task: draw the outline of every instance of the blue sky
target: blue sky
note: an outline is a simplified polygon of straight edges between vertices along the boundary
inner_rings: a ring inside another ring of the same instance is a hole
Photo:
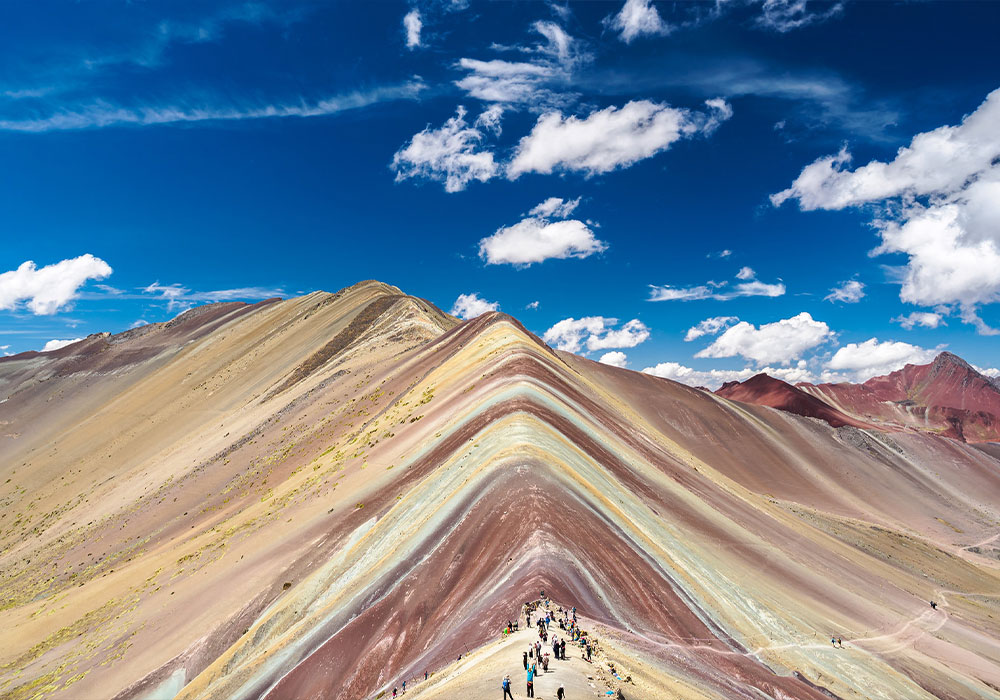
[[[790,381],[862,379],[948,349],[984,369],[997,368],[1000,268],[1000,76],[994,37],[1000,10],[994,3],[832,3],[737,0],[708,2],[465,3],[435,0],[409,3],[173,2],[17,3],[0,10],[0,147],[5,163],[0,179],[0,347],[5,354],[42,349],[47,343],[169,319],[194,303],[336,290],[361,279],[377,278],[467,316],[493,306],[514,315],[554,345],[687,382],[712,386],[765,369]]]

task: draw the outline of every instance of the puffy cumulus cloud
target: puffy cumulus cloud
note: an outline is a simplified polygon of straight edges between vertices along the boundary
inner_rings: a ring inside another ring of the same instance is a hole
[[[911,330],[915,327],[919,326],[933,329],[943,324],[942,314],[932,312],[922,312],[916,311],[906,315],[901,315],[892,319],[892,321],[900,324],[904,329]]]
[[[619,319],[596,316],[577,319],[568,318],[558,322],[543,334],[543,341],[561,350],[574,353],[579,352],[584,346],[587,352],[606,349],[634,347],[647,340],[650,334],[648,329],[639,319],[633,319],[615,329]]]
[[[403,22],[406,38],[406,46],[411,50],[421,46],[421,40],[422,20],[421,15],[418,9],[414,8],[407,13],[403,18]]]
[[[809,0],[763,0],[761,14],[756,18],[756,23],[759,27],[783,33],[825,21],[840,14],[843,9],[843,3],[839,2],[829,5],[822,11],[811,11]],[[813,7],[819,3],[812,3]]]
[[[978,307],[1000,301],[1000,128],[1000,88],[989,94],[983,103],[956,126],[944,126],[917,135],[888,162],[874,161],[853,170],[847,169],[851,155],[845,150],[807,165],[789,188],[770,197],[776,206],[791,199],[797,200],[801,209],[840,209],[874,203],[879,208],[874,223],[882,239],[874,254],[898,253],[908,257],[900,278],[900,300],[920,306],[949,306],[957,309],[962,320],[975,326],[982,335],[998,333],[979,318]]]
[[[872,377],[884,375],[901,368],[907,364],[925,364],[933,360],[942,348],[928,349],[903,342],[895,341],[879,341],[874,337],[861,343],[850,343],[838,349],[825,366],[830,370],[846,372],[856,381],[862,382]]]
[[[656,8],[650,4],[650,0],[627,0],[617,14],[605,18],[604,25],[618,32],[621,40],[626,43],[631,43],[634,39],[644,36],[662,36],[670,33],[670,27],[662,18]]]
[[[54,339],[46,342],[41,352],[48,352],[60,349],[81,341],[83,338],[77,338],[64,340]]]
[[[553,220],[553,218],[568,216],[578,205],[579,199],[566,201],[559,198],[549,198],[532,209],[529,216],[512,226],[499,228],[493,235],[479,240],[479,256],[488,264],[509,264],[524,267],[550,259],[584,258],[607,249],[607,244],[597,239],[590,227],[582,221],[574,219]]]
[[[691,368],[676,362],[663,362],[651,367],[644,368],[642,372],[688,385],[705,387],[714,390],[726,382],[737,381],[744,381],[760,373],[764,373],[792,384],[800,382],[813,382],[817,378],[809,369],[805,361],[800,361],[793,367],[779,367],[747,368],[732,370],[717,369],[701,370]]]
[[[578,206],[580,202],[580,197],[570,200],[566,200],[556,197],[550,197],[534,207],[529,211],[529,215],[533,216],[546,217],[567,218]]]
[[[786,291],[784,283],[765,283],[755,279],[755,272],[750,267],[742,267],[735,277],[741,281],[731,286],[726,282],[709,281],[701,285],[685,287],[676,287],[668,285],[650,285],[650,294],[649,301],[688,301],[709,299],[714,300],[729,300],[734,298],[754,296],[775,297],[784,295]]]
[[[757,327],[747,322],[742,321],[728,328],[710,345],[697,353],[696,358],[717,358],[741,356],[760,365],[771,363],[787,364],[800,358],[804,352],[811,349],[832,338],[834,334],[826,323],[814,320],[809,313],[803,312],[793,317]]]
[[[465,119],[467,113],[464,107],[459,106],[454,117],[449,118],[441,128],[433,129],[429,126],[412,137],[411,141],[395,153],[390,167],[395,171],[397,182],[410,178],[420,177],[444,183],[446,192],[457,192],[465,189],[473,179],[484,183],[497,175],[498,168],[492,152],[479,148],[485,133],[473,126],[469,126]]]
[[[840,283],[829,291],[831,292],[823,299],[831,302],[858,303],[865,295],[864,289],[865,285],[857,280],[848,280]]]
[[[14,310],[23,303],[34,315],[51,315],[68,305],[77,298],[80,288],[90,280],[101,280],[112,274],[112,269],[105,261],[90,254],[81,256],[38,268],[33,261],[25,261],[17,269],[0,274],[0,310]]]
[[[539,308],[540,304],[541,303],[537,300],[536,300],[529,303],[525,306],[525,309],[530,310],[535,310]]]
[[[598,361],[601,363],[621,368],[625,368],[627,365],[627,357],[626,353],[619,351],[611,351],[603,354]]]
[[[453,305],[450,312],[453,315],[465,320],[477,317],[485,313],[499,310],[499,303],[488,301],[479,297],[478,293],[472,293],[470,294],[460,294]]]
[[[715,335],[735,323],[739,321],[738,317],[732,316],[719,316],[706,319],[700,322],[696,325],[688,329],[684,341],[689,342],[706,335]]]
[[[733,114],[728,104],[721,100],[707,100],[708,112],[702,113],[644,100],[629,102],[620,108],[612,106],[590,113],[587,117],[565,116],[557,110],[545,113],[538,120],[530,133],[521,139],[507,168],[507,177],[512,180],[531,172],[547,174],[558,171],[576,171],[591,176],[630,166],[665,150],[680,139],[710,133]]]
[[[985,376],[995,380],[1000,378],[1000,368],[981,368],[977,366],[973,365],[974,369],[981,374]]]

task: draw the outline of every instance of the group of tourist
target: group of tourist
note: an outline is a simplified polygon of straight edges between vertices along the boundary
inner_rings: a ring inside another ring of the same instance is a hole
[[[592,648],[584,633],[578,628],[576,608],[565,609],[560,606],[553,606],[542,590],[539,601],[531,601],[524,604],[523,612],[528,630],[534,625],[538,633],[538,639],[529,646],[528,650],[522,652],[522,661],[526,676],[526,697],[535,697],[534,690],[535,679],[539,674],[548,672],[550,654],[542,651],[542,644],[550,644],[553,658],[557,660],[567,660],[566,649],[567,640],[554,633],[550,636],[549,631],[553,624],[558,624],[559,628],[565,631],[572,641],[580,643],[583,658],[590,660]],[[502,680],[503,699],[513,698],[509,674]],[[504,636],[517,630],[517,625],[509,621],[503,632]],[[566,696],[564,687],[560,684],[556,696],[558,700],[563,700]]]

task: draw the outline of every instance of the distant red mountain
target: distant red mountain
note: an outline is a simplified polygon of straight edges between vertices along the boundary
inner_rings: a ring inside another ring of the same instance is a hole
[[[884,376],[875,377],[861,384],[843,383],[817,385],[802,383],[793,386],[765,375],[758,375],[742,383],[734,382],[724,385],[716,393],[725,398],[772,407],[801,415],[820,418],[837,427],[844,425],[867,425],[892,430],[913,430],[931,432],[969,442],[1000,441],[1000,386],[954,354],[944,352],[928,365],[910,365]]]
[[[821,419],[836,427],[851,425],[859,427],[867,427],[865,423],[849,416],[799,388],[765,374],[761,373],[741,383],[736,381],[726,383],[715,392],[719,396],[741,402],[767,406],[800,415]]]

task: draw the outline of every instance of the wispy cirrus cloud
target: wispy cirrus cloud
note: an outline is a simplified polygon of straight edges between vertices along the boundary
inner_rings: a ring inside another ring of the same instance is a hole
[[[650,294],[649,301],[679,301],[712,300],[723,301],[741,297],[761,296],[768,297],[777,297],[785,294],[786,288],[782,282],[767,283],[756,280],[756,273],[750,267],[742,267],[735,277],[739,282],[730,286],[727,281],[718,282],[711,280],[703,284],[685,287],[677,287],[669,285],[650,285]]]
[[[260,287],[247,287],[205,291],[194,291],[178,283],[162,285],[158,282],[154,282],[141,290],[144,295],[149,295],[167,302],[166,306],[167,310],[185,310],[199,303],[210,303],[228,301],[253,301],[267,299],[285,295],[284,290],[280,288]]]
[[[0,130],[36,133],[56,131],[91,129],[118,126],[147,126],[186,122],[195,122],[327,116],[384,102],[417,98],[426,85],[420,80],[415,78],[404,83],[348,92],[312,101],[301,99],[294,102],[274,103],[182,104],[128,106],[100,100],[88,104],[55,109],[47,115],[21,118],[0,118]]]

